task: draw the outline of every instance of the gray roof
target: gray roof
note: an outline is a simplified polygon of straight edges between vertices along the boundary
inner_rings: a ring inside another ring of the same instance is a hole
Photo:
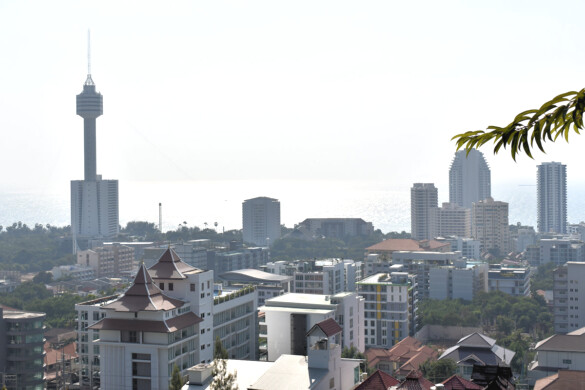
[[[219,275],[220,278],[228,281],[249,282],[264,282],[279,283],[287,281],[292,280],[292,276],[286,276],[278,275],[254,269],[241,269],[227,272]]]
[[[194,273],[203,272],[199,269],[191,266],[181,260],[174,250],[169,247],[161,256],[157,262],[148,269],[153,278],[158,279],[186,279],[185,273]]]
[[[308,368],[307,360],[304,356],[292,355],[281,355],[274,365],[267,370],[255,383],[248,387],[249,390],[286,390],[309,389],[313,388],[317,384],[327,375],[328,370],[324,369]]]
[[[567,334],[556,334],[537,343],[535,347],[536,351],[553,351],[576,352],[585,352],[585,334],[580,334],[581,330]]]

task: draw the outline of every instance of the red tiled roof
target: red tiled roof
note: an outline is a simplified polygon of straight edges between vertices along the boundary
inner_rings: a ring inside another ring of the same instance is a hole
[[[310,329],[308,333],[310,333],[313,329],[318,328],[328,337],[330,337],[341,332],[342,332],[342,328],[340,326],[332,317],[328,319],[320,322],[316,324]]]
[[[418,241],[413,239],[388,239],[365,249],[369,252],[381,251],[385,252],[392,251],[431,251],[439,249],[443,249],[450,246],[450,244],[433,240]]]
[[[390,375],[380,370],[376,370],[376,371],[360,384],[353,390],[388,390],[392,386],[398,385],[400,382],[396,379]]]
[[[470,381],[457,375],[454,375],[442,382],[446,390],[471,390],[482,389],[481,386]]]
[[[182,261],[175,251],[169,247],[161,256],[157,262],[148,269],[153,278],[158,279],[185,279],[186,277],[183,273],[190,272],[196,273],[202,271]]]

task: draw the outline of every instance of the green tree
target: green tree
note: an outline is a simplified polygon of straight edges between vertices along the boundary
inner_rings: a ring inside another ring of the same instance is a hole
[[[180,372],[179,367],[175,364],[174,364],[171,378],[169,386],[169,390],[179,390],[183,387],[184,383],[183,379]]]
[[[355,346],[351,346],[350,348],[344,347],[341,353],[341,358],[358,359],[362,359],[362,362],[360,362],[360,371],[368,374],[368,376],[375,371],[373,368],[369,367],[367,360],[367,358],[363,353],[359,352]]]
[[[53,277],[52,273],[45,271],[41,271],[34,276],[32,280],[35,283],[40,283],[47,284],[53,281]]]
[[[227,372],[227,363],[225,359],[219,358],[214,359],[213,375],[213,379],[210,386],[212,390],[238,390],[239,388],[236,382],[237,378],[237,371],[230,373]]]
[[[453,359],[429,360],[420,365],[419,369],[423,374],[424,377],[434,383],[439,383],[450,377],[456,373],[457,367],[456,363]]]
[[[585,109],[585,88],[577,92],[573,91],[564,93],[543,104],[540,108],[527,110],[517,115],[511,123],[504,127],[494,126],[488,126],[486,130],[470,131],[456,135],[452,139],[456,141],[457,149],[464,149],[468,151],[493,141],[495,155],[502,148],[510,147],[511,156],[515,160],[518,153],[524,153],[532,159],[532,150],[535,143],[541,152],[545,152],[543,144],[547,141],[555,142],[561,136],[568,142],[571,131],[577,133],[584,128],[583,121],[583,113]]]
[[[227,349],[224,347],[218,335],[215,340],[214,347],[214,359],[225,359],[229,358]]]

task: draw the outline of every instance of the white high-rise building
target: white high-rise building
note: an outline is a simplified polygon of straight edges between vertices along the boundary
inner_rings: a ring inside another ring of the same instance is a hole
[[[281,237],[280,212],[280,202],[276,199],[265,197],[258,197],[250,199],[244,201],[242,205],[243,225],[243,238],[244,242],[252,243],[259,246],[269,246],[277,239]]]
[[[482,153],[476,149],[472,149],[467,156],[465,150],[457,151],[451,165],[449,173],[449,202],[467,208],[471,208],[473,203],[487,198],[491,196],[491,175],[489,167]]]
[[[537,221],[538,231],[544,233],[551,232],[562,233],[566,233],[567,225],[567,193],[566,170],[566,165],[556,162],[549,162],[538,165],[537,178]]]
[[[413,239],[418,240],[428,240],[433,238],[434,229],[433,224],[434,220],[433,216],[434,214],[433,210],[438,207],[438,191],[433,183],[414,183],[411,189],[411,234]]]

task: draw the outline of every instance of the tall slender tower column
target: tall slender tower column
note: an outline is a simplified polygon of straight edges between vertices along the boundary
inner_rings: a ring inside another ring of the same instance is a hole
[[[96,119],[103,114],[103,97],[97,90],[90,74],[89,73],[83,87],[83,92],[76,97],[77,115],[81,116],[84,120],[84,181],[96,181],[97,170],[96,165]]]

